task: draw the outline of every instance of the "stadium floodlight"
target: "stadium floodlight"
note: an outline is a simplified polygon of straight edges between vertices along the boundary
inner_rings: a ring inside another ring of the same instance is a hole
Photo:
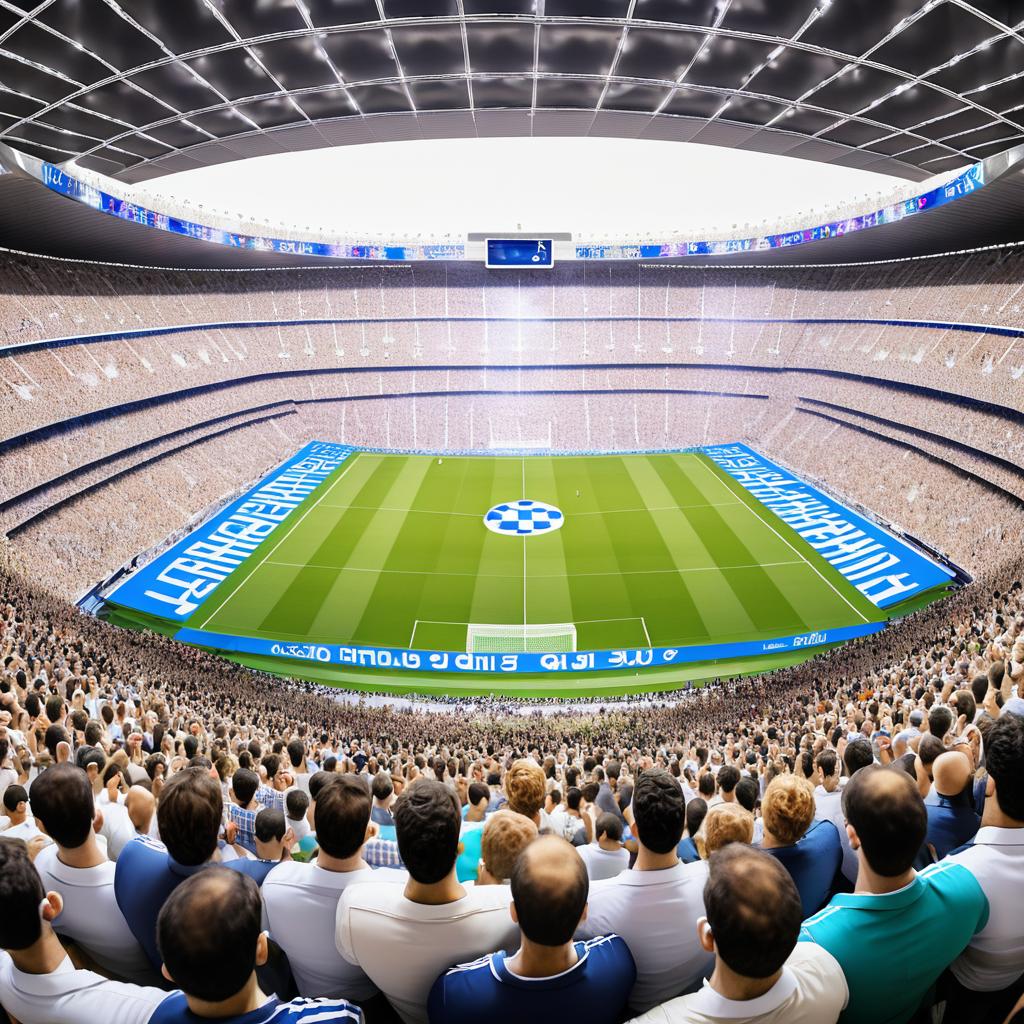
[[[567,653],[577,650],[577,635],[575,625],[571,623],[549,624],[492,624],[468,623],[466,647],[468,653],[488,653],[505,654],[528,653]]]

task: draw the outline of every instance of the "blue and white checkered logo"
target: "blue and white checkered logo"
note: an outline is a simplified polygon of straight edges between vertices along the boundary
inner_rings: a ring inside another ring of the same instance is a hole
[[[564,514],[555,507],[545,503],[527,499],[500,504],[490,509],[484,517],[484,524],[491,531],[502,535],[521,536],[534,536],[560,529],[564,522]]]

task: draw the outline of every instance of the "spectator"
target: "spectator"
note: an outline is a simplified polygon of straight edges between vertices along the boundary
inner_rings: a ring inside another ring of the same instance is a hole
[[[362,968],[407,1024],[426,1024],[426,1002],[434,980],[448,965],[478,957],[489,950],[508,948],[517,936],[508,911],[511,893],[505,886],[464,887],[456,880],[455,863],[458,851],[461,813],[456,794],[442,783],[421,779],[403,791],[394,808],[398,845],[410,876],[406,886],[361,883],[345,888],[337,907],[336,948],[349,963]]]
[[[837,829],[831,821],[814,821],[815,805],[812,785],[806,779],[793,775],[781,775],[772,780],[766,791],[762,807],[764,835],[761,847],[782,863],[793,879],[800,894],[805,918],[818,911],[828,900],[833,889],[833,881],[841,865],[842,850]]]
[[[705,863],[681,864],[676,854],[687,812],[679,784],[664,769],[651,769],[640,774],[635,783],[631,805],[634,818],[631,827],[639,843],[638,857],[632,869],[591,885],[587,918],[580,927],[579,937],[589,938],[616,933],[624,939],[636,960],[637,978],[629,997],[629,1009],[640,1014],[665,1000],[698,987],[703,977],[710,971],[714,959],[699,944],[694,924],[704,914],[703,889],[707,874]]]
[[[739,770],[733,765],[726,764],[717,772],[717,780],[720,802],[730,803],[736,801],[735,790],[741,778]]]
[[[182,989],[167,996],[150,1019],[149,1024],[193,1024],[197,1018],[214,1020],[222,1024],[254,1024],[258,1021],[291,1024],[358,1024],[364,1019],[359,1008],[343,1000],[298,998],[287,1003],[260,990],[255,970],[268,962],[268,937],[261,929],[261,905],[259,889],[253,879],[217,866],[188,879],[171,894],[158,916],[158,940],[165,978]]]
[[[614,877],[629,866],[629,853],[622,847],[623,825],[623,817],[608,813],[600,813],[594,825],[594,842],[578,848],[580,855],[585,863],[590,880],[595,881]]]
[[[132,980],[155,980],[158,976],[145,951],[133,934],[115,899],[115,864],[109,860],[99,846],[94,829],[94,800],[91,786],[85,772],[69,763],[51,767],[33,782],[33,804],[39,826],[54,842],[36,855],[35,865],[45,889],[60,893],[65,906],[54,922],[54,931],[79,945],[99,967],[116,977]]]
[[[390,828],[394,828],[394,820],[390,810],[391,803],[393,802],[394,788],[389,774],[380,770],[374,777],[371,787],[373,799],[373,806],[371,812],[371,820],[377,825]]]
[[[513,763],[505,775],[505,789],[508,809],[529,819],[540,828],[550,826],[543,808],[546,784],[543,770],[532,760],[523,759]]]
[[[677,853],[682,863],[691,863],[701,859],[695,842],[695,838],[708,812],[707,802],[702,797],[695,797],[686,804],[686,834],[677,847]]]
[[[481,862],[479,867],[477,884],[507,884],[511,877],[513,867],[523,850],[538,837],[538,828],[531,819],[510,810],[502,810],[490,816],[482,829],[481,850]]]
[[[694,926],[704,950],[714,954],[715,968],[701,991],[676,998],[633,1020],[634,1024],[834,1024],[847,1001],[847,985],[838,962],[824,949],[797,942],[802,914],[799,896],[793,881],[778,861],[762,852],[737,843],[712,854],[703,897],[707,913]]]
[[[482,853],[482,838],[490,792],[487,786],[480,782],[473,782],[468,787],[467,797],[468,802],[463,811],[464,816],[461,828],[461,851],[457,860],[457,877],[460,882],[477,881]]]
[[[519,857],[511,876],[511,917],[520,927],[520,947],[513,956],[501,951],[455,968],[440,976],[431,989],[428,1006],[430,1024],[477,1024],[480,1020],[496,1024],[518,1024],[532,1020],[582,1020],[592,1024],[618,1024],[635,976],[633,959],[624,941],[615,935],[573,943],[573,935],[587,912],[588,879],[585,868],[572,846],[559,837],[547,836],[531,844]]]
[[[970,871],[985,892],[989,906],[989,920],[950,967],[947,990],[947,1018],[961,1024],[980,1024],[988,1020],[1002,1020],[1024,985],[1024,921],[1017,896],[1024,862],[1024,719],[1004,713],[989,730],[984,743],[987,770],[986,795],[981,826],[970,845],[951,854],[944,863],[956,863]]]
[[[708,860],[714,852],[734,842],[748,844],[752,842],[754,831],[754,817],[737,803],[727,805],[721,804],[709,809],[696,838],[696,844],[703,860]]]
[[[805,922],[800,938],[823,946],[840,962],[851,993],[841,1020],[846,1024],[876,1024],[881,1021],[907,1021],[916,1013],[924,997],[946,966],[963,950],[988,919],[988,903],[982,889],[967,869],[953,862],[930,866],[918,875],[912,865],[925,837],[928,822],[924,804],[911,779],[901,771],[877,766],[857,773],[845,787],[843,803],[851,845],[858,853],[859,870],[855,893],[835,895],[828,907]]]
[[[27,790],[18,783],[7,787],[3,794],[2,801],[8,822],[0,836],[7,839],[20,839],[26,842],[40,833],[29,807]]]
[[[362,779],[352,775],[337,775],[318,792],[315,808],[315,825],[320,848],[315,862],[309,864],[286,860],[271,870],[262,887],[267,923],[272,935],[287,955],[300,995],[311,997],[347,998],[361,1004],[377,994],[377,988],[360,968],[343,959],[335,945],[335,924],[339,896],[349,886],[358,882],[405,884],[407,873],[392,869],[371,870],[361,853],[372,833],[370,796]]]
[[[918,858],[917,867],[923,867],[969,842],[978,830],[980,822],[973,806],[972,779],[972,765],[968,756],[958,750],[941,754],[934,762],[932,771],[936,801],[926,804],[928,823],[925,846]]]
[[[256,793],[259,786],[259,777],[252,771],[240,767],[232,776],[229,791],[229,802],[227,808],[227,823],[234,826],[236,834],[233,841],[252,855],[256,856],[255,822],[259,807],[256,797]]]
[[[94,1024],[98,1021],[115,1021],[119,1024],[147,1024],[168,994],[160,989],[140,987],[108,979],[90,971],[76,970],[51,926],[64,907],[62,896],[56,891],[47,892],[31,862],[24,842],[0,838],[0,947],[7,955],[0,956],[0,1004],[19,1024]]]
[[[612,760],[606,765],[604,771],[604,780],[600,784],[595,803],[599,811],[605,814],[610,814],[620,819],[620,823],[624,823],[624,819],[621,806],[618,798],[619,780],[621,772],[620,762]],[[595,877],[591,875],[591,881]]]
[[[285,815],[280,811],[272,808],[262,808],[255,817],[254,838],[256,849],[256,858],[240,857],[228,862],[227,866],[251,877],[261,886],[273,868],[280,864],[287,855]]]

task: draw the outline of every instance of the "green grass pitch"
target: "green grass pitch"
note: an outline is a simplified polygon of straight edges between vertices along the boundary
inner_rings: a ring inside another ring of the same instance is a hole
[[[467,623],[575,623],[579,650],[686,645],[771,638],[880,620],[881,612],[792,531],[700,453],[506,458],[356,453],[221,585],[187,625],[212,632],[287,640],[465,651]],[[484,527],[483,516],[494,505],[525,497],[557,506],[566,516],[561,530],[527,537],[497,535]],[[488,680],[484,687],[514,692],[516,680]],[[570,680],[570,689],[586,689],[587,680]]]

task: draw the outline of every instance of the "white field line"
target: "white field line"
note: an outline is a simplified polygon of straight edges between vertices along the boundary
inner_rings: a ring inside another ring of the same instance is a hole
[[[744,503],[738,500],[733,501],[672,506],[625,508],[573,513],[573,518],[642,512],[654,512],[726,507]],[[475,512],[471,513],[444,510],[389,507],[383,506],[339,505],[325,503],[323,507],[341,510],[358,510],[378,512],[391,512],[405,514],[423,514],[453,516],[482,519],[483,515]]]
[[[767,520],[755,509],[742,502],[749,511],[765,525],[812,569],[821,580],[854,611],[863,622],[868,623],[869,619],[851,603],[849,599],[811,562],[785,537]],[[721,487],[732,493],[730,489],[720,477],[702,460],[698,459],[698,463],[716,480]]]
[[[416,630],[421,620],[415,619],[408,646],[411,650],[414,646],[414,643]]]
[[[648,648],[652,647],[650,636],[646,625],[645,618],[641,615],[640,621],[643,628],[644,634],[646,638]]]
[[[277,542],[266,554],[237,588],[213,611],[207,616],[200,628],[204,630],[213,617],[221,612],[226,605],[248,584],[258,571],[301,523],[323,500],[334,488],[347,473],[357,460],[357,454],[349,457],[349,463],[324,491],[322,495],[302,513]]]

